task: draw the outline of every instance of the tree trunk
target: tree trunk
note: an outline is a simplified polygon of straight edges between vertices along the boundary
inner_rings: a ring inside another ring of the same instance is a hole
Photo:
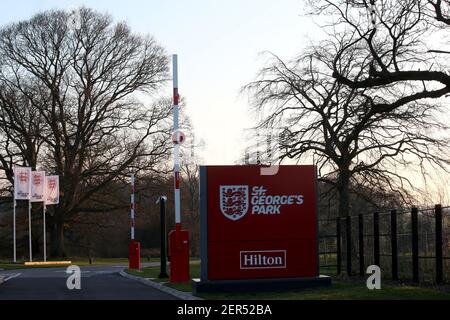
[[[337,185],[339,196],[339,217],[342,218],[341,221],[343,226],[346,226],[345,222],[345,218],[350,215],[349,204],[349,190],[350,172],[346,169],[340,169],[340,175],[339,180]],[[352,255],[351,251],[347,253],[347,242],[350,241],[351,243],[351,238],[347,239],[346,229],[344,228],[342,234],[341,232],[342,238],[342,248],[343,248],[342,252],[346,252],[342,260],[346,263],[348,255]],[[349,275],[347,273],[347,269],[346,267],[342,269],[341,275],[343,279],[347,279]]]
[[[67,256],[65,251],[64,240],[64,214],[60,210],[55,208],[55,214],[52,228],[51,233],[51,256],[54,258],[64,258]]]
[[[341,170],[340,176],[339,179],[337,186],[339,195],[339,217],[343,218],[348,216],[349,214],[349,190],[350,172],[347,170]]]

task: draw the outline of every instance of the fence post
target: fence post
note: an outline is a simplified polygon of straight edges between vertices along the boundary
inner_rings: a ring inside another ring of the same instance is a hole
[[[373,238],[374,244],[374,263],[376,266],[380,266],[380,247],[379,228],[379,214],[380,213],[376,212],[373,215],[373,222],[374,240]]]
[[[351,231],[351,217],[347,215],[346,220],[346,267],[348,276],[351,276],[352,272],[352,256],[351,249],[352,251]]]
[[[435,247],[436,253],[435,251],[436,259],[436,284],[443,284],[443,249],[442,226],[442,205],[436,205],[435,208]]]
[[[358,219],[358,223],[359,243],[359,263],[360,275],[362,278],[365,274],[365,270],[364,251],[364,234],[363,219],[363,215],[359,214]]]
[[[392,209],[391,214],[391,247],[392,269],[392,280],[397,281],[398,279],[398,251],[397,230],[397,211]]]
[[[418,230],[418,209],[416,208],[412,208],[411,213],[412,238],[412,255],[413,275],[413,279],[414,283],[419,281],[419,261]]]
[[[337,253],[337,274],[341,274],[341,233],[340,218],[337,218],[336,221],[336,227]]]

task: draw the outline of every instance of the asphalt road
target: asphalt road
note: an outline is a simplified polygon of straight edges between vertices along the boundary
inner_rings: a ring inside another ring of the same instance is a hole
[[[119,275],[119,272],[127,266],[121,265],[115,266],[91,266],[81,267],[81,290],[69,290],[66,285],[69,274],[66,274],[66,268],[52,268],[32,269],[10,270],[0,271],[0,276],[4,277],[7,281],[0,285],[0,300],[172,300],[176,298],[158,290],[135,281],[127,279]]]

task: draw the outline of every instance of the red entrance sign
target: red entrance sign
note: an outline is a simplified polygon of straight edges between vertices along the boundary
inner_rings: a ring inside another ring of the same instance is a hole
[[[277,278],[308,278],[318,276],[317,227],[317,213],[316,168],[312,166],[280,166],[275,175],[261,175],[261,166],[209,166],[201,168],[202,224],[202,280],[229,280]]]

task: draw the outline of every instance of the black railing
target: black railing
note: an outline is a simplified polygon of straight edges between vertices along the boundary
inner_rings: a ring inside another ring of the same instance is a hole
[[[385,278],[388,274],[392,280],[411,280],[415,282],[432,282],[440,284],[450,280],[450,207],[444,208],[440,205],[436,205],[434,209],[414,209],[403,211],[392,210],[388,212],[378,212],[340,218],[319,220],[319,248],[321,272],[335,273],[340,274],[344,269],[350,277],[354,272],[353,266],[359,270],[359,275],[364,276],[368,265],[379,265]]]

